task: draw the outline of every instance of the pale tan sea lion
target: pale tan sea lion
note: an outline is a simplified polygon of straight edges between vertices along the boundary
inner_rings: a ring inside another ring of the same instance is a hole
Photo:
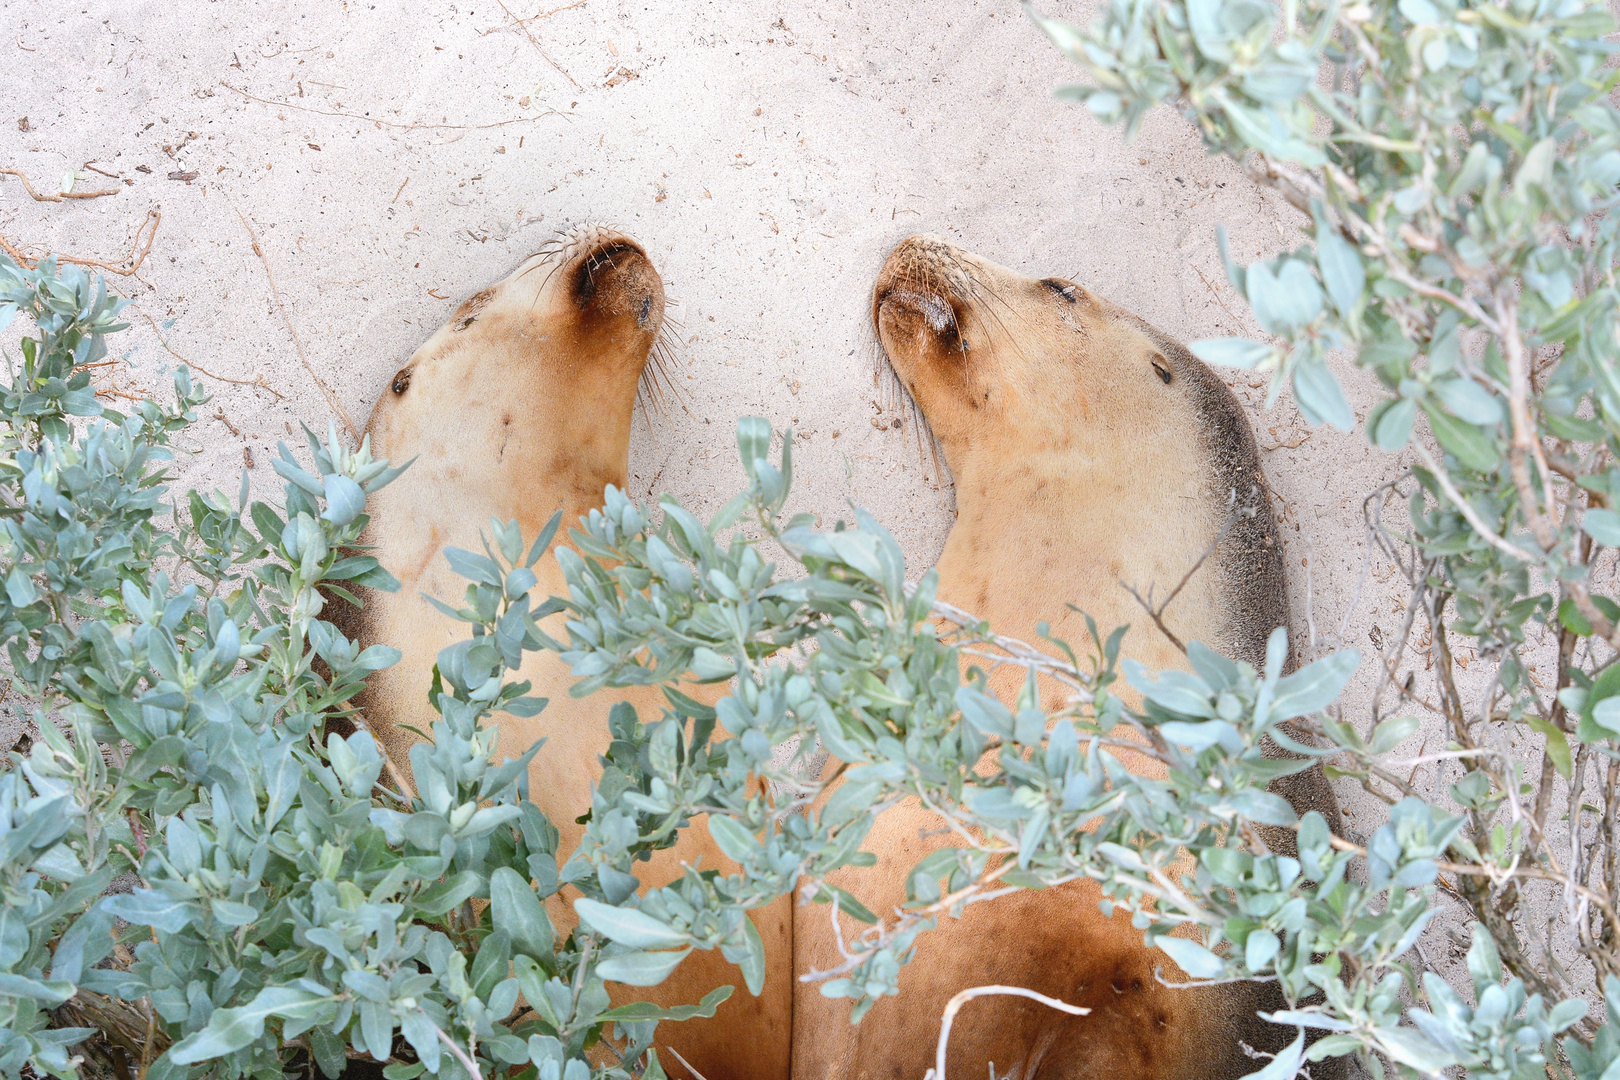
[[[1064,279],[1028,279],[930,236],[907,239],[889,255],[874,287],[872,317],[886,356],[937,438],[955,480],[958,517],[938,564],[941,599],[967,609],[1004,634],[1031,640],[1041,619],[1083,655],[1089,643],[1083,617],[1064,606],[1075,602],[1104,629],[1135,623],[1124,651],[1154,669],[1187,666],[1181,652],[1151,624],[1120,582],[1167,594],[1217,539],[1235,501],[1259,511],[1238,521],[1166,614],[1171,631],[1259,665],[1270,630],[1289,621],[1284,570],[1251,432],[1231,391],[1188,352],[1141,320]],[[1085,882],[983,902],[919,939],[916,959],[901,972],[899,998],[881,1001],[853,1028],[848,999],[823,999],[813,983],[795,989],[794,1080],[921,1077],[932,1064],[942,1011],[954,993],[977,985],[1010,983],[1093,1010],[1074,1018],[1021,998],[989,997],[971,1001],[955,1019],[949,1046],[949,1080],[1015,1077],[1019,1080],[1221,1080],[1258,1069],[1238,1044],[1274,1051],[1292,1039],[1293,1031],[1256,1019],[1256,1010],[1280,1005],[1265,988],[1248,983],[1194,991],[1164,988],[1153,976],[1161,965],[1168,982],[1185,979],[1161,951],[1148,949],[1126,914],[1100,915],[1097,886]],[[863,847],[880,859],[872,869],[843,871],[837,880],[876,912],[890,914],[905,901],[904,876],[927,851],[954,841],[914,802],[881,815]],[[826,906],[795,909],[795,971],[828,970],[839,963]],[[1319,770],[1301,775],[1285,794],[1299,810],[1318,809],[1336,823],[1332,794]],[[1004,667],[991,681],[1004,694],[1016,689],[1023,671]]]
[[[555,543],[563,543],[581,515],[601,506],[605,485],[627,486],[630,427],[638,388],[663,323],[665,299],[660,277],[639,243],[614,230],[589,225],[566,232],[501,282],[472,296],[390,379],[366,426],[375,454],[415,465],[368,501],[372,520],[362,541],[402,582],[397,594],[367,592],[364,609],[342,618],[347,633],[366,644],[385,642],[403,651],[401,663],[372,676],[359,705],[395,764],[408,773],[410,745],[437,717],[427,698],[438,651],[468,636],[469,627],[436,613],[421,597],[424,592],[459,607],[468,581],[452,572],[443,554],[448,546],[482,552],[480,535],[492,519],[518,521],[530,542],[559,508],[564,521]],[[757,999],[746,992],[740,972],[717,952],[693,952],[659,988],[616,991],[614,999],[694,1004],[708,991],[727,982],[738,988],[713,1019],[661,1024],[656,1046],[672,1045],[710,1080],[756,1080],[787,1077],[790,1027],[789,914],[786,900],[753,914],[767,951],[765,992]],[[561,833],[559,865],[577,845],[608,738],[607,715],[613,703],[629,699],[645,722],[660,717],[664,699],[656,688],[605,690],[582,700],[568,696],[574,678],[553,654],[529,654],[520,672],[551,705],[531,720],[498,713],[499,757],[519,756],[542,736],[549,740],[530,767],[530,795]],[[636,871],[644,886],[661,886],[682,875],[682,862],[735,872],[699,819],[675,847],[661,851]],[[559,566],[549,553],[536,564],[535,602],[568,591]],[[576,925],[569,887],[549,904],[560,935]],[[660,1054],[670,1076],[685,1075],[671,1054]],[[553,636],[566,638],[562,627],[547,623]]]

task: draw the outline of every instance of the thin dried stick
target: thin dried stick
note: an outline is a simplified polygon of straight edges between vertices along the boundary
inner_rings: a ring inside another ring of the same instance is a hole
[[[1554,882],[1590,901],[1605,917],[1614,932],[1620,933],[1620,917],[1611,906],[1608,895],[1574,881],[1568,874],[1517,865],[1507,868],[1481,864],[1461,864],[1444,860],[1433,860],[1440,871],[1464,877],[1486,878],[1496,887],[1513,878]],[[1328,839],[1334,849],[1349,852],[1363,858],[1368,858],[1368,848],[1335,836]]]
[[[1543,496],[1550,501],[1554,497],[1549,470],[1529,414],[1530,380],[1523,342],[1519,335],[1516,304],[1499,299],[1495,311],[1503,327],[1501,338],[1509,370],[1509,409],[1513,437],[1510,446],[1510,466],[1520,501],[1533,535],[1544,551],[1551,550],[1557,543],[1556,533],[1541,508],[1532,486],[1526,456],[1533,457],[1539,469]]]
[[[1550,503],[1554,497],[1549,466],[1529,413],[1530,379],[1524,345],[1519,333],[1516,302],[1499,297],[1494,308],[1502,327],[1498,334],[1509,369],[1509,407],[1512,435],[1509,452],[1510,470],[1523,512],[1534,539],[1543,551],[1551,551],[1559,541],[1554,526],[1542,509],[1531,482],[1529,459],[1535,462],[1541,481],[1543,495]],[[1596,607],[1585,581],[1572,581],[1567,589],[1577,608],[1593,627],[1597,636],[1605,640],[1613,647],[1620,648],[1620,627]]]
[[[35,262],[24,255],[5,240],[4,236],[0,236],[0,248],[21,267],[32,269]]]
[[[563,11],[571,10],[583,6],[588,0],[575,0],[575,2],[552,9],[527,18],[522,18],[515,20],[519,26],[531,22],[543,20]],[[504,26],[496,26],[483,31],[479,36],[486,36],[504,28]]]
[[[149,210],[147,217],[137,229],[132,245],[127,267],[92,259],[86,259],[60,254],[55,255],[60,262],[101,269],[113,274],[126,277],[134,275],[149,255],[162,214],[156,210]],[[0,237],[0,245],[10,257],[20,265],[29,268],[36,266],[39,260],[27,256]],[[146,234],[144,244],[142,240],[143,230]]]
[[[1244,160],[1244,171],[1251,181],[1277,191],[1286,201],[1305,214],[1313,214],[1311,201],[1326,198],[1322,182],[1309,172],[1290,167],[1262,153],[1257,153]],[[1500,334],[1501,324],[1475,302],[1417,278],[1396,258],[1384,258],[1384,269],[1387,274],[1415,292],[1447,304],[1470,316],[1492,333]],[[1369,253],[1381,257],[1397,249],[1381,228],[1350,213],[1338,227],[1346,239],[1359,243],[1363,236],[1378,249]],[[1333,177],[1335,184],[1360,194],[1351,180],[1341,173]],[[1427,239],[1415,233],[1401,236],[1410,245],[1415,238],[1421,244]],[[1325,172],[1332,176],[1335,171],[1329,165]]]
[[[673,1046],[666,1045],[666,1049],[689,1071],[696,1080],[707,1080],[707,1078],[687,1061]]]
[[[1204,549],[1192,566],[1156,609],[1152,604],[1152,589],[1151,585],[1146,599],[1131,585],[1123,581],[1118,582],[1140,605],[1157,627],[1177,650],[1186,654],[1186,645],[1167,627],[1162,615],[1208,559],[1224,541],[1237,521],[1239,515],[1250,508],[1233,507],[1214,541]]]
[[[1216,301],[1233,321],[1236,327],[1243,327],[1243,320],[1236,315],[1226,303],[1209,279],[1200,268],[1193,264],[1189,263]]]
[[[148,216],[137,230],[132,246],[128,267],[124,268],[101,261],[84,259],[67,256],[59,256],[60,260],[78,265],[99,268],[120,276],[131,276],[135,275],[150,253],[161,217],[161,213],[154,209],[148,211]],[[141,233],[142,229],[147,229],[145,244],[141,245]]]
[[[404,803],[408,806],[417,799],[417,793],[412,785],[404,776],[395,763],[391,755],[385,752],[383,756],[384,767],[400,794]],[[369,721],[362,712],[357,710],[350,715],[349,720],[367,732],[379,747],[383,746],[383,741],[376,734]],[[351,702],[345,702],[344,706],[349,706]]]
[[[137,1074],[138,1080],[146,1080],[150,1062],[150,1054],[156,1035],[156,1025],[157,1013],[148,994],[146,1000],[148,1013],[146,1035],[141,1051]]]
[[[1072,700],[1087,702],[1092,701],[1092,692],[1086,677],[1073,666],[1017,639],[993,633],[984,636],[979,633],[982,620],[970,613],[947,602],[935,599],[931,607],[932,614],[951,623],[975,638],[1006,651],[1008,661],[1022,666],[1035,668],[1065,684],[1075,691]],[[914,594],[917,585],[907,582],[905,588],[908,597]]]
[[[1006,874],[1017,868],[1017,859],[1009,859],[977,880],[925,907],[914,909],[896,909],[900,916],[892,930],[882,923],[868,928],[857,941],[871,940],[871,935],[877,935],[878,942],[933,915],[956,907],[995,899],[1020,890],[1023,886],[1007,886],[991,889]],[[859,965],[862,954],[845,953],[847,958],[844,963],[828,970],[812,969],[796,977],[800,983],[815,982],[846,973]],[[994,849],[975,844],[982,850],[989,851],[992,855],[1009,853],[1012,848]],[[880,811],[895,803],[891,801],[876,811]],[[1070,878],[1053,884],[1064,884]]]
[[[502,0],[496,0],[502,9],[519,27],[539,54],[556,70],[567,78],[577,89],[581,88],[579,83],[544,50],[522,20],[515,16]]]
[[[249,235],[254,253],[260,258],[265,270],[275,304],[293,341],[300,360],[333,409],[343,421],[352,440],[358,444],[359,431],[335,394],[320,377],[308,360],[304,348],[282,300],[268,259],[251,224],[241,210],[237,209],[237,213]]]
[[[967,1002],[977,997],[998,995],[1025,997],[1074,1016],[1084,1016],[1090,1013],[1090,1009],[1070,1004],[1025,988],[1002,985],[984,985],[963,990],[951,998],[943,1012],[941,1030],[936,1049],[935,1065],[923,1080],[945,1080],[947,1048],[948,1039],[955,1016]]]
[[[252,386],[270,392],[279,400],[285,400],[285,396],[269,385],[262,374],[256,372],[253,379],[241,379],[218,375],[181,355],[167,342],[153,317],[142,308],[139,312],[151,325],[162,347],[183,364],[209,378],[222,382]]]
[[[121,189],[108,189],[85,192],[69,192],[50,195],[42,194],[33,187],[24,173],[17,169],[0,168],[0,174],[15,176],[19,179],[33,200],[44,202],[59,202],[78,199],[89,199],[121,193]]]
[[[1462,514],[1468,523],[1481,538],[1511,557],[1524,562],[1533,564],[1539,562],[1536,556],[1519,548],[1499,535],[1485,523],[1476,510],[1458,490],[1450,477],[1421,443],[1415,440],[1409,445],[1435,478],[1443,492]]]
[[[457,1045],[438,1025],[434,1024],[434,1028],[438,1037],[462,1066],[474,1080],[483,1080],[481,1072],[476,1063],[467,1052]]]
[[[251,100],[281,108],[291,109],[321,115],[339,117],[402,130],[483,130],[536,121],[550,115],[566,115],[551,108],[534,116],[522,117],[482,124],[418,123],[402,123],[345,111],[322,110],[279,100],[263,98],[221,81],[219,85]]]

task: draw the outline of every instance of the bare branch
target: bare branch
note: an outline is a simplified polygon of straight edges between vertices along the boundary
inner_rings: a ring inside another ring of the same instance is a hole
[[[993,984],[969,988],[954,995],[947,1004],[942,1016],[941,1028],[936,1050],[935,1067],[925,1075],[924,1080],[944,1080],[946,1073],[947,1047],[950,1031],[956,1015],[968,1001],[985,996],[1019,996],[1027,998],[1074,1016],[1086,1016],[1092,1011],[1088,1008],[1076,1006],[1025,988]]]

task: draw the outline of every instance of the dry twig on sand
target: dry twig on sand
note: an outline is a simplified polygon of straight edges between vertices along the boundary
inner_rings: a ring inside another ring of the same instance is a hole
[[[6,241],[4,237],[0,235],[0,248],[15,262],[19,265],[28,268],[32,268],[35,261],[30,259]]]
[[[45,202],[59,202],[77,199],[89,199],[121,193],[121,189],[107,189],[84,192],[63,192],[55,194],[42,194],[33,187],[28,178],[22,171],[10,168],[0,168],[0,174],[16,176],[21,181],[28,194],[36,201]]]
[[[180,354],[168,343],[151,314],[142,309],[140,313],[151,325],[162,347],[176,359],[189,368],[211,379],[222,382],[251,386],[271,393],[278,400],[285,400],[285,396],[268,384],[262,373],[256,372],[251,379],[233,378],[216,374]]]
[[[140,395],[133,394],[119,387],[111,378],[120,361],[116,360],[105,360],[98,362],[81,365],[78,370],[101,369],[100,373],[92,376],[92,384],[96,397],[119,398],[135,401],[144,400]]]
[[[119,276],[134,276],[149,255],[162,214],[154,209],[147,212],[147,217],[136,230],[129,257],[123,260],[124,265],[110,263],[98,260],[86,259],[60,254],[55,255],[60,262],[100,269]],[[0,236],[0,248],[20,265],[31,268],[37,264],[39,258],[30,258]]]
[[[1243,320],[1233,312],[1210,280],[1199,267],[1192,263],[1188,263],[1199,277],[1215,300],[1233,321],[1235,329],[1241,329],[1244,324]]]
[[[321,115],[338,117],[401,130],[477,130],[492,129],[539,120],[549,115],[566,116],[556,109],[548,109],[536,115],[480,124],[420,123],[403,123],[349,112],[318,109],[281,100],[264,98],[220,80],[219,85],[247,99],[281,108],[291,109]]]
[[[526,18],[518,18],[514,20],[520,28],[527,23],[541,21],[561,12],[578,8],[583,6],[588,0],[575,0],[575,2],[557,7],[551,9]],[[502,24],[482,31],[480,36],[487,36],[500,30],[506,29],[506,25]]]
[[[359,430],[336,395],[315,370],[308,360],[305,350],[285,307],[274,278],[270,263],[251,224],[241,210],[237,209],[237,213],[249,235],[253,251],[260,259],[264,267],[275,304],[293,341],[300,360],[329,404],[344,424],[351,438],[356,444],[359,440]]]
[[[525,20],[519,19],[507,6],[503,0],[496,0],[500,7],[525,35],[531,44],[543,59],[566,78],[577,89],[581,88],[579,83],[547,53],[525,24]]]

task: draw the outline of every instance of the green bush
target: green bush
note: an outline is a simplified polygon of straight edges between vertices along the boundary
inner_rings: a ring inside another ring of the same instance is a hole
[[[1273,398],[1287,384],[1308,420],[1349,429],[1355,419],[1325,357],[1337,349],[1376,374],[1388,393],[1364,419],[1367,439],[1387,451],[1409,450],[1416,463],[1400,480],[1369,495],[1369,523],[1383,552],[1405,570],[1410,590],[1403,633],[1385,645],[1371,733],[1329,716],[1321,728],[1346,750],[1331,765],[1391,804],[1393,821],[1414,797],[1450,803],[1459,817],[1437,852],[1446,858],[1444,887],[1477,917],[1475,949],[1495,949],[1511,975],[1543,1000],[1613,997],[1619,964],[1616,738],[1620,733],[1620,605],[1600,591],[1594,570],[1612,568],[1620,541],[1620,474],[1614,467],[1620,421],[1614,204],[1620,179],[1620,114],[1614,108],[1613,23],[1606,5],[1575,0],[1294,2],[1277,9],[1258,0],[1113,0],[1090,32],[1033,16],[1055,44],[1090,75],[1092,84],[1059,91],[1133,133],[1148,108],[1170,102],[1200,130],[1210,151],[1230,157],[1309,217],[1299,248],[1245,269],[1226,259],[1229,276],[1269,340],[1220,339],[1192,345],[1204,360],[1271,371]],[[1458,1064],[1474,1075],[1519,1075],[1509,1058],[1478,1059],[1455,1027],[1415,1018],[1420,1032],[1387,1041],[1330,996],[1328,1011],[1389,1061],[1428,1076]],[[1602,1076],[1616,1050],[1595,1017],[1574,1025],[1564,1060],[1545,1047],[1550,1075]],[[1415,732],[1423,715],[1444,732],[1445,749],[1396,766],[1376,759]],[[1401,988],[1446,1017],[1462,1017],[1456,995],[1432,978],[1400,973]],[[1434,689],[1415,691],[1395,675],[1425,623]],[[1465,637],[1488,666],[1488,680],[1464,679],[1453,659],[1452,635]],[[1495,967],[1470,961],[1482,1012]],[[1389,525],[1377,508],[1403,498],[1406,519]],[[1518,1003],[1489,995],[1494,1020],[1515,1015]],[[1546,687],[1532,677],[1532,657],[1557,673]],[[1421,418],[1434,442],[1413,434]]]
[[[118,1053],[142,1078],[278,1076],[306,1058],[334,1077],[353,1053],[389,1061],[386,1076],[550,1080],[663,1075],[649,1047],[655,1022],[712,1012],[729,987],[683,1009],[609,1005],[603,982],[656,985],[693,949],[720,949],[754,990],[765,972],[747,911],[793,890],[871,923],[823,992],[855,998],[857,1015],[895,987],[920,933],[999,892],[1089,878],[1194,980],[1270,978],[1290,1004],[1271,1018],[1300,1036],[1255,1076],[1286,1079],[1306,1060],[1354,1053],[1376,1075],[1601,1078],[1620,1071],[1620,1026],[1586,1014],[1598,987],[1620,1009],[1616,770],[1620,757],[1620,607],[1592,579],[1620,542],[1613,226],[1620,145],[1603,9],[1581,3],[1268,5],[1252,0],[1117,0],[1091,33],[1040,24],[1096,81],[1072,92],[1102,118],[1134,125],[1152,104],[1176,100],[1211,142],[1311,215],[1310,239],[1278,260],[1229,271],[1271,340],[1197,342],[1204,359],[1269,368],[1310,418],[1349,427],[1354,419],[1324,357],[1339,348],[1373,369],[1390,392],[1366,422],[1372,441],[1420,462],[1396,485],[1410,513],[1377,535],[1410,572],[1409,631],[1421,617],[1431,630],[1436,696],[1383,677],[1368,731],[1333,705],[1359,658],[1341,651],[1285,676],[1286,632],[1274,633],[1263,671],[1189,644],[1189,670],[1151,674],[1120,655],[1120,632],[1013,653],[1033,674],[1016,702],[999,701],[964,657],[1009,645],[971,616],[935,603],[932,572],[910,584],[898,545],[866,514],[826,532],[780,516],[791,480],[791,436],[774,465],[765,421],[738,426],[747,487],[707,525],[667,498],[656,516],[613,490],[558,552],[571,595],[532,604],[530,567],[549,543],[495,521],[484,553],[459,553],[470,637],[439,655],[434,739],[413,752],[418,800],[389,791],[370,735],[328,733],[367,674],[397,658],[385,644],[361,651],[320,617],[326,595],[393,580],[361,550],[365,498],[396,471],[330,436],[274,463],[287,484],[280,508],[219,492],[168,499],[165,446],[202,402],[181,370],[173,408],[145,401],[128,417],[103,410],[87,378],[122,305],[73,268],[0,266],[0,322],[22,310],[35,323],[0,409],[0,622],[16,687],[36,701],[39,741],[0,770],[0,1075],[71,1075]],[[524,793],[529,758],[492,763],[493,717],[543,708],[512,675],[528,650],[559,652],[587,692],[661,683],[669,706],[656,718],[619,705],[584,840],[570,853]],[[926,857],[908,876],[909,906],[881,919],[824,878],[853,863],[875,814],[917,795],[976,840]],[[1390,804],[1365,846],[1335,838],[1318,814],[1299,819],[1265,784],[1318,759]],[[1413,961],[1441,888],[1474,908],[1469,988],[1451,987]],[[700,815],[740,873],[694,872],[664,889],[640,889],[635,865]],[[1560,962],[1527,914],[1540,902],[1564,905],[1580,956]],[[1467,636],[1491,665],[1488,687],[1463,695],[1451,670],[1450,636]],[[1446,727],[1446,750],[1396,764],[1425,707]],[[844,765],[824,808],[801,762],[818,745]],[[583,922],[560,940],[540,902],[566,884]],[[677,691],[680,679],[735,683],[712,709]],[[1167,765],[1163,781],[1132,776],[1115,752],[1127,747]],[[1534,649],[1557,650],[1557,683],[1543,691],[1526,669]],[[1298,858],[1268,852],[1254,826],[1296,830]],[[1042,704],[1033,672],[1064,682],[1072,699]],[[566,611],[569,640],[551,639],[536,619]],[[1137,710],[1113,691],[1122,677],[1142,696]],[[1266,738],[1303,756],[1267,758]],[[1414,432],[1421,412],[1438,451]]]
[[[147,400],[129,417],[101,408],[84,367],[102,357],[122,304],[71,267],[26,270],[0,258],[0,323],[26,312],[40,335],[24,339],[0,420],[0,522],[4,584],[0,621],[16,683],[38,702],[38,741],[0,775],[0,1075],[74,1075],[80,1062],[69,1050],[101,1029],[107,1053],[148,1080],[191,1075],[280,1076],[294,1054],[307,1055],[329,1076],[343,1071],[350,1050],[390,1061],[398,1034],[413,1061],[390,1068],[393,1080],[429,1073],[490,1075],[522,1064],[543,1080],[584,1077],[583,1051],[610,1021],[626,1068],[597,1070],[596,1076],[663,1075],[646,1051],[656,1020],[711,1013],[727,990],[685,1009],[609,1008],[603,981],[627,962],[597,933],[557,941],[540,901],[558,887],[557,831],[521,793],[530,755],[497,765],[490,760],[495,732],[481,725],[496,709],[531,715],[545,704],[502,677],[536,642],[526,589],[545,536],[525,555],[509,530],[496,529],[502,575],[493,591],[481,586],[469,617],[478,636],[441,656],[440,721],[412,759],[421,799],[409,806],[378,781],[384,761],[369,734],[325,735],[368,673],[396,662],[399,652],[382,644],[361,651],[320,618],[324,592],[344,597],[349,587],[398,588],[372,556],[350,552],[366,523],[365,498],[400,471],[310,433],[311,472],[284,447],[274,469],[288,481],[281,509],[222,492],[166,501],[164,448],[204,401],[181,368],[172,409]],[[140,876],[135,889],[102,896],[122,872]],[[520,990],[535,1012],[513,1018]],[[69,417],[98,417],[76,435]],[[495,562],[468,554],[481,574]]]

